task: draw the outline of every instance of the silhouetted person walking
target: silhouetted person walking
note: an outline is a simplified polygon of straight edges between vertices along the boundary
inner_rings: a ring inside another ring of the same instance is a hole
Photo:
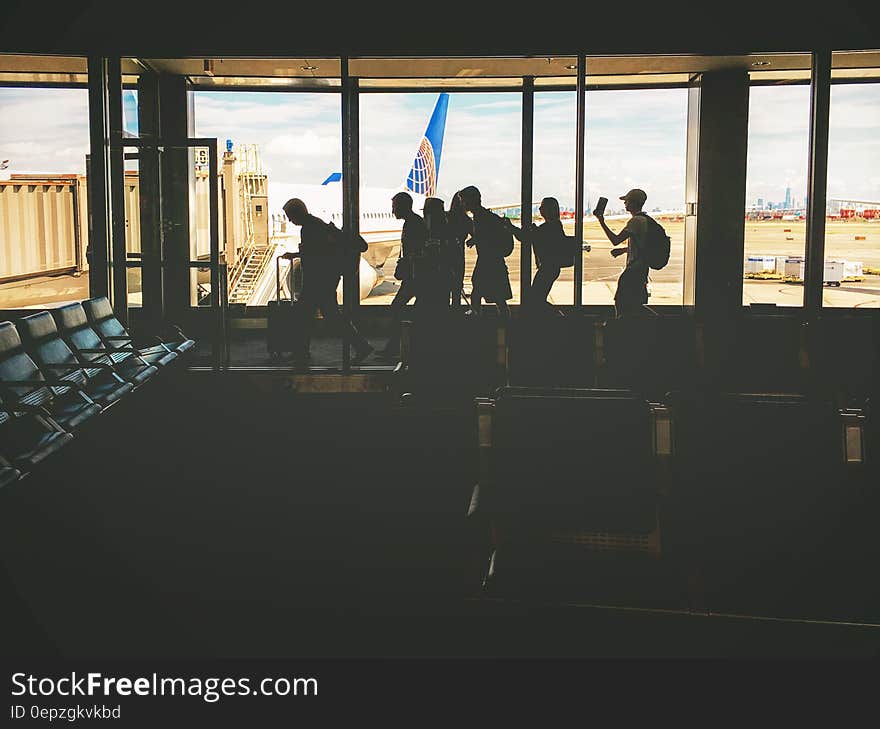
[[[538,209],[545,222],[537,226],[533,223],[527,228],[521,229],[505,218],[505,221],[514,236],[521,241],[528,241],[531,245],[537,261],[538,268],[530,289],[528,304],[534,307],[548,308],[552,310],[552,306],[547,299],[553,284],[560,275],[562,267],[573,265],[574,252],[572,239],[565,235],[560,218],[560,210],[558,200],[552,197],[544,197]]]
[[[435,311],[448,307],[455,274],[453,267],[455,255],[456,243],[449,225],[443,199],[428,197],[425,201],[423,210],[427,236],[424,256],[416,274],[421,299],[418,307],[426,306]]]
[[[339,265],[339,254],[332,238],[329,224],[309,213],[306,204],[298,198],[292,198],[285,203],[283,210],[290,221],[296,225],[301,226],[300,235],[299,253],[283,254],[289,258],[299,257],[301,261],[303,282],[300,300],[308,309],[307,326],[303,333],[302,348],[296,356],[307,360],[309,356],[310,342],[316,311],[320,310],[324,318],[340,335],[347,344],[353,344],[355,348],[352,364],[358,365],[375,350],[357,330],[353,323],[341,314],[336,297],[336,291],[342,274]]]
[[[400,340],[400,325],[407,305],[414,297],[419,304],[419,283],[414,276],[417,258],[424,254],[427,235],[424,220],[412,210],[413,199],[407,192],[400,192],[392,197],[392,213],[394,217],[404,221],[401,234],[400,257],[396,274],[402,275],[400,287],[390,306],[392,317],[392,332],[388,342],[380,354],[385,358],[397,356],[399,352]]]
[[[450,234],[450,238],[453,243],[449,252],[449,265],[452,271],[451,294],[451,301],[454,306],[461,304],[463,292],[465,265],[465,241],[473,232],[473,223],[464,208],[460,192],[456,192],[452,199],[447,216],[447,221]]]
[[[623,248],[611,250],[611,255],[615,257],[627,253],[626,266],[619,278],[615,298],[616,317],[639,316],[643,311],[642,307],[648,302],[647,282],[649,265],[645,257],[645,241],[648,223],[647,218],[641,213],[647,196],[643,190],[632,189],[618,199],[624,200],[626,209],[632,216],[620,233],[616,234],[608,228],[602,214],[595,215],[612,245],[616,246],[628,240],[628,244]]]
[[[503,259],[513,251],[513,238],[503,219],[482,206],[480,190],[473,186],[468,186],[460,191],[465,210],[473,215],[473,234],[467,245],[476,246],[478,255],[472,276],[471,310],[475,313],[480,313],[483,299],[490,303],[495,303],[500,316],[510,315],[507,301],[513,297],[507,267]]]

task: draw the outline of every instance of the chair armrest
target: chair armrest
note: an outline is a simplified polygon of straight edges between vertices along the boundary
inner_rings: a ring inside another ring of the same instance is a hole
[[[17,402],[14,406],[9,403],[4,403],[0,406],[0,410],[14,416],[20,413],[33,413],[42,416],[46,416],[46,411],[40,406],[30,405],[25,403]]]
[[[46,379],[44,380],[7,380],[0,383],[1,386],[9,391],[9,388],[25,386],[40,387],[47,387],[53,384],[53,379]]]
[[[40,366],[42,370],[54,370],[64,372],[71,372],[83,369],[84,365],[80,364],[64,365],[56,365],[49,364]]]
[[[151,335],[151,340],[153,340],[157,345],[162,347],[166,352],[171,353],[172,351],[158,335]]]
[[[480,518],[484,518],[488,515],[487,504],[487,495],[485,492],[485,488],[481,488],[481,485],[478,481],[473,488],[466,516],[471,519]]]
[[[85,395],[85,391],[83,387],[75,382],[58,378],[49,377],[44,380],[27,380],[7,381],[3,383],[5,388],[25,386],[34,388],[31,392],[44,387],[65,387],[79,392]],[[20,396],[15,396],[16,401],[20,402]],[[9,394],[14,395],[14,393]]]
[[[184,341],[190,338],[182,331],[182,329],[177,325],[172,323],[167,325],[180,339],[180,341]]]
[[[116,368],[112,364],[108,363],[94,362],[86,360],[82,362],[81,367],[83,369],[89,368],[102,369],[107,370],[111,372],[115,372]]]

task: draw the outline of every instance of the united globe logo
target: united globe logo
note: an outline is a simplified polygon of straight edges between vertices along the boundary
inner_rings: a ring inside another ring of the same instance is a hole
[[[433,148],[427,137],[423,137],[407,181],[407,188],[417,194],[432,198],[436,193],[436,167]]]

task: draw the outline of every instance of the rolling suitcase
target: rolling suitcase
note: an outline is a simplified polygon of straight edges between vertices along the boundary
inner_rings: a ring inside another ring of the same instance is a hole
[[[305,320],[302,303],[288,298],[282,298],[281,273],[281,265],[282,257],[278,256],[276,260],[276,299],[267,303],[267,348],[270,355],[273,359],[280,358],[283,353],[303,354],[305,349]]]

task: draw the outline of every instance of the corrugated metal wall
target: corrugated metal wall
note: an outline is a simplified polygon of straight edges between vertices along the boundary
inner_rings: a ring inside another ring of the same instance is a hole
[[[0,281],[33,277],[47,273],[74,269],[87,270],[86,252],[88,241],[87,181],[84,176],[61,181],[44,180],[0,181]],[[207,174],[195,178],[193,212],[195,219],[194,238],[191,242],[193,257],[208,257],[210,249],[209,201],[210,187]],[[141,238],[138,176],[126,174],[124,189],[126,251],[130,253],[141,253]],[[235,218],[241,227],[240,215]]]
[[[78,263],[77,238],[74,197],[77,189],[76,179],[69,182],[33,181],[0,181],[0,279],[31,276],[52,271],[76,268]]]

